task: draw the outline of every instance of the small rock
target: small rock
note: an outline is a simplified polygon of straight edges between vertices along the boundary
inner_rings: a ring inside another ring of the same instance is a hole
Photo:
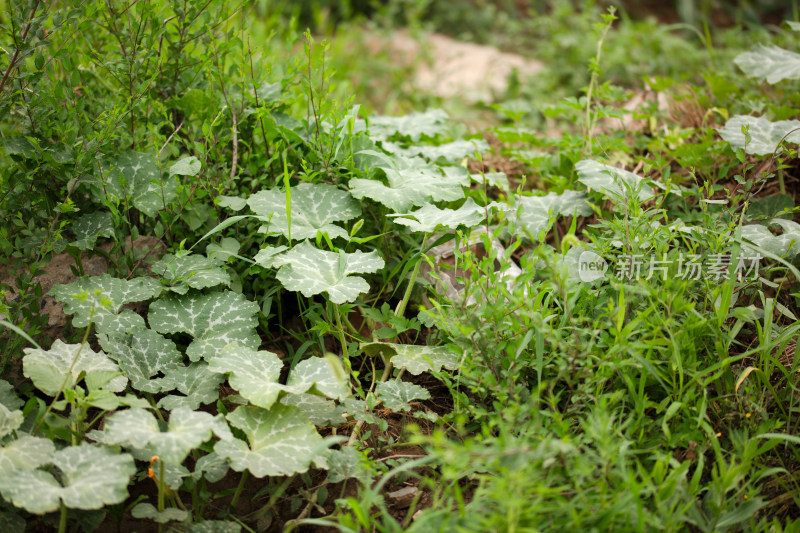
[[[392,505],[399,509],[405,509],[410,506],[418,490],[417,487],[409,486],[387,494],[388,499]]]

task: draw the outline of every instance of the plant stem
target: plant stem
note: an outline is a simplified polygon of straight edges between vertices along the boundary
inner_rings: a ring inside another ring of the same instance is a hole
[[[349,356],[347,348],[347,342],[344,329],[342,325],[340,314],[340,310],[338,304],[333,303],[333,307],[335,315],[340,341],[342,348],[342,356],[345,360],[349,361]]]
[[[164,482],[164,464],[163,460],[159,458],[158,496],[158,510],[160,514],[163,513],[165,505],[164,504],[165,497]],[[159,523],[158,529],[159,533],[162,533],[163,529],[163,524]]]
[[[66,533],[67,519],[67,507],[62,500],[60,508],[60,517],[58,533]]]
[[[234,510],[242,493],[247,480],[249,476],[249,471],[245,470],[242,474],[232,499],[228,507],[227,515],[230,515],[232,510]]]
[[[407,287],[402,300],[398,305],[395,311],[395,315],[400,318],[404,313],[414,287],[422,262],[422,257],[420,256],[417,260],[408,283]],[[428,233],[426,233],[423,238],[423,239],[420,251],[421,253],[425,246],[428,237]]]

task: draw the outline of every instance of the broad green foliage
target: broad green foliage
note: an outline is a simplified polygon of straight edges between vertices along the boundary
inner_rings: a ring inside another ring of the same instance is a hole
[[[55,449],[54,443],[49,439],[24,435],[17,439],[6,443],[0,447],[0,477],[10,474],[15,471],[20,471],[33,470],[50,462]]]
[[[286,192],[279,189],[262,190],[250,196],[247,201],[252,211],[269,221],[260,229],[274,233],[279,233],[294,240],[314,239],[318,232],[327,233],[332,239],[338,237],[349,239],[348,231],[332,223],[351,219],[361,215],[361,206],[348,193],[332,185],[306,183],[291,188],[291,222],[287,216]]]
[[[746,241],[752,242],[756,247],[745,245],[757,252],[758,252],[758,247],[777,256],[782,257],[794,258],[800,251],[800,225],[790,220],[786,220],[778,218],[769,220],[767,225],[753,224],[746,225],[742,227],[742,238]],[[768,225],[773,225],[781,228],[782,234],[776,235],[769,230]]]
[[[76,240],[71,244],[82,250],[92,249],[98,237],[114,237],[114,223],[113,218],[110,212],[100,211],[94,213],[89,213],[82,216],[74,222],[72,229],[75,234]]]
[[[433,232],[436,228],[441,226],[451,229],[455,229],[459,226],[473,227],[485,219],[486,209],[479,206],[470,198],[457,210],[449,209],[440,209],[433,205],[427,204],[415,211],[408,213],[400,213],[393,215],[395,223],[407,226],[416,232]]]
[[[239,471],[247,470],[256,477],[286,475],[305,472],[313,461],[323,465],[325,448],[321,437],[305,415],[296,407],[275,404],[268,410],[256,407],[241,406],[227,416],[228,421],[246,435],[247,443],[237,439],[219,441],[215,446],[215,452],[221,457],[229,459],[232,469]]]
[[[50,473],[40,470],[15,470],[0,477],[0,493],[8,500],[32,513],[40,514],[56,510],[62,501],[68,508],[83,509],[99,509],[105,505],[119,503],[127,497],[127,486],[130,478],[136,470],[132,457],[127,454],[120,454],[108,449],[88,444],[68,447],[54,453],[49,462],[59,469],[60,475],[58,480]]]
[[[345,418],[345,412],[343,408],[335,404],[334,402],[315,394],[305,393],[295,393],[284,396],[280,401],[284,405],[295,406],[301,410],[315,426],[324,426],[329,425],[338,426]]]
[[[459,355],[444,347],[425,346],[374,342],[372,343],[362,343],[361,348],[367,354],[373,356],[380,355],[390,359],[394,366],[398,368],[404,368],[413,375],[418,375],[424,372],[438,372],[442,367],[453,370],[459,367]]]
[[[177,349],[174,343],[153,330],[144,329],[129,333],[112,333],[105,335],[97,335],[100,344],[110,358],[114,359],[130,382],[132,387],[143,392],[158,393],[174,388],[175,383],[163,377],[157,377],[159,373],[166,375],[173,370],[179,375],[184,368],[182,361],[184,357]]]
[[[143,451],[148,455],[155,456],[166,463],[176,465],[182,463],[190,451],[211,438],[212,432],[222,439],[231,439],[232,436],[223,420],[208,413],[179,408],[172,411],[165,431],[162,430],[156,417],[144,409],[129,409],[115,413],[107,420],[104,431],[106,444],[120,444]]]
[[[160,260],[152,265],[151,271],[160,277],[166,282],[170,290],[179,294],[186,294],[190,289],[202,289],[222,285],[229,286],[231,282],[230,276],[226,270],[220,266],[216,259],[196,254],[191,254],[180,256],[176,256],[172,254],[167,254]]]
[[[541,240],[541,236],[547,233],[558,216],[585,216],[590,215],[592,211],[588,203],[588,196],[584,193],[573,191],[565,191],[559,195],[552,192],[545,196],[518,196],[518,220],[522,227],[536,240]]]
[[[266,351],[256,351],[232,342],[209,360],[209,369],[222,374],[229,374],[229,384],[254,405],[268,409],[275,403],[283,387],[278,381],[283,365],[276,354]]]
[[[24,418],[21,411],[17,410],[12,410],[0,403],[0,439],[1,439],[21,426]]]
[[[195,361],[212,356],[228,344],[235,341],[252,348],[258,347],[260,340],[254,329],[257,323],[256,315],[259,310],[258,305],[247,300],[245,296],[228,291],[205,294],[194,294],[184,295],[168,294],[150,305],[148,318],[151,328],[161,333],[189,333],[194,339],[185,351],[191,361]]]
[[[366,197],[383,204],[396,212],[406,211],[413,206],[420,206],[432,201],[452,201],[464,198],[462,187],[469,183],[469,174],[461,167],[438,167],[427,163],[420,158],[407,158],[396,156],[380,167],[385,174],[389,185],[373,179],[356,178],[349,181],[350,191],[353,196],[360,199]]]
[[[48,351],[26,347],[23,362],[23,374],[30,379],[37,388],[51,396],[55,396],[63,387],[67,389],[73,389],[82,379],[91,391],[102,389],[112,392],[124,391],[128,379],[122,375],[118,365],[102,352],[95,352],[88,345],[74,344],[66,344],[57,339]]]
[[[104,165],[102,171],[96,171],[91,183],[93,193],[101,202],[106,199],[116,203],[130,201],[132,205],[148,216],[153,217],[168,204],[172,203],[177,196],[178,180],[173,175],[163,175],[156,161],[155,154],[130,151],[119,155],[114,161]]]
[[[736,57],[734,61],[747,76],[766,80],[771,85],[787,79],[800,79],[800,54],[795,53],[773,45],[758,44],[751,51],[743,53]]]
[[[346,479],[356,478],[363,483],[368,485],[372,478],[366,467],[366,462],[364,457],[360,451],[351,446],[345,446],[340,449],[331,451],[328,457],[328,481],[332,483],[337,483]]]
[[[230,237],[226,237],[221,239],[219,244],[212,243],[207,246],[207,254],[210,259],[223,263],[231,259],[235,255],[239,253],[241,245],[236,239]]]
[[[180,509],[171,507],[160,511],[154,506],[148,503],[138,503],[131,511],[131,515],[135,518],[147,518],[163,524],[172,521],[184,521],[188,515],[187,511]]]
[[[726,141],[730,143],[732,147],[745,149],[746,153],[764,156],[774,154],[778,148],[779,143],[784,142],[795,144],[800,144],[800,120],[787,120],[771,122],[765,117],[757,117],[738,115],[728,120],[722,129],[718,130],[721,137]],[[742,129],[747,129],[748,139]]]
[[[84,277],[73,283],[55,286],[51,291],[56,300],[64,302],[64,313],[75,315],[72,321],[73,327],[84,328],[93,322],[98,333],[124,332],[144,328],[144,322],[141,317],[132,311],[121,309],[125,304],[147,300],[158,296],[163,289],[158,280],[147,277],[128,280],[116,278],[106,274],[100,276]]]
[[[206,362],[201,361],[192,363],[186,367],[182,366],[172,367],[167,370],[162,382],[163,390],[170,391],[177,389],[183,396],[172,393],[159,400],[158,407],[169,410],[180,408],[195,410],[202,404],[212,403],[217,400],[219,393],[219,386],[224,380],[224,375],[211,370]]]
[[[298,291],[308,298],[325,291],[332,302],[339,304],[355,300],[359,294],[369,291],[369,285],[366,280],[353,274],[375,272],[384,267],[384,260],[374,251],[367,253],[362,252],[346,253],[341,249],[339,253],[323,251],[304,241],[287,252],[271,260],[272,266],[280,268],[276,277],[287,290]]]
[[[188,533],[241,533],[241,527],[238,523],[216,520],[208,520],[201,523],[196,523],[189,529]]]
[[[189,156],[178,161],[169,168],[169,175],[195,176],[198,175],[202,167],[202,165],[196,156]]]
[[[400,380],[391,380],[385,382],[377,383],[376,388],[378,399],[383,402],[384,406],[394,411],[406,411],[410,409],[410,403],[416,400],[424,400],[430,398],[430,393],[424,388],[418,385]]]
[[[210,359],[209,370],[229,374],[230,385],[239,391],[242,396],[257,406],[268,409],[276,402],[281,392],[296,394],[304,394],[313,387],[320,393],[332,398],[344,399],[349,393],[344,370],[335,357],[311,357],[300,362],[292,369],[286,386],[278,382],[283,364],[276,354],[265,351],[256,351],[233,342],[224,348],[218,355]]]
[[[11,410],[17,409],[23,406],[24,402],[15,394],[13,386],[8,381],[0,380],[0,404]]]
[[[631,172],[591,160],[582,160],[575,165],[575,169],[578,174],[580,182],[588,187],[599,191],[613,200],[624,199],[628,198],[631,193],[636,194],[640,202],[648,201],[654,197],[653,189],[643,182],[643,178]]]
[[[482,139],[474,140],[460,140],[433,146],[421,145],[404,148],[397,144],[386,141],[382,143],[382,148],[388,152],[406,157],[422,156],[432,162],[456,163],[465,158],[488,151],[489,147],[488,143]]]
[[[376,116],[369,119],[369,134],[378,139],[385,139],[395,136],[406,137],[415,142],[424,137],[434,138],[445,131],[448,118],[447,113],[440,109],[429,109],[424,112],[413,112],[407,115],[398,117]]]

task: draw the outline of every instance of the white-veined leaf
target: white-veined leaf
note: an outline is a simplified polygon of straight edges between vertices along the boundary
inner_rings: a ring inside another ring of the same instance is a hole
[[[115,333],[145,328],[144,320],[131,310],[121,310],[124,304],[147,300],[158,296],[162,290],[161,284],[153,278],[142,277],[129,280],[114,278],[107,274],[99,276],[83,277],[73,283],[54,286],[50,293],[58,301],[64,302],[64,313],[75,315],[72,320],[74,328],[84,328],[94,321],[97,333]]]
[[[287,290],[300,291],[307,298],[327,291],[330,301],[339,304],[355,300],[361,292],[369,292],[369,285],[362,277],[352,275],[358,273],[373,273],[384,267],[384,260],[374,251],[367,253],[359,251],[348,253],[342,251],[338,253],[323,251],[304,241],[289,251],[272,260],[272,265],[280,268],[277,274],[277,278]]]
[[[156,159],[155,154],[130,151],[120,155],[111,163],[104,163],[102,172],[98,171],[91,182],[92,190],[95,198],[101,202],[107,198],[116,203],[122,203],[127,197],[135,207],[150,217],[154,217],[177,197],[178,181],[173,175],[162,178]]]
[[[216,520],[207,520],[203,522],[193,524],[187,533],[241,533],[241,526],[235,522]]]
[[[288,394],[281,398],[280,403],[297,407],[304,413],[315,426],[320,427],[328,425],[338,426],[345,421],[343,409],[339,407],[332,401],[315,394],[305,393],[298,394]]]
[[[581,192],[568,190],[559,195],[552,192],[545,196],[518,196],[518,221],[528,233],[536,240],[547,233],[558,216],[587,216],[593,212],[587,202],[588,198],[586,194]]]
[[[158,511],[156,507],[149,503],[141,502],[136,505],[131,511],[131,515],[135,518],[142,519],[151,519],[158,523],[164,524],[173,521],[183,521],[188,517],[188,511],[173,507],[166,508],[162,511]]]
[[[775,235],[766,226],[758,224],[750,224],[742,226],[742,238],[747,241],[751,241],[756,246],[762,248],[768,252],[780,257],[787,257],[792,258],[800,252],[800,225],[790,220],[786,220],[778,218],[774,218],[768,223],[780,226],[782,231],[782,235]],[[754,249],[754,248],[745,242],[747,248]]]
[[[136,468],[132,457],[125,453],[120,454],[106,448],[84,443],[57,451],[52,456],[52,462],[60,471],[60,483],[52,474],[39,470],[19,470],[10,472],[0,477],[0,491],[5,499],[32,513],[39,514],[57,510],[62,501],[67,508],[80,509],[97,509],[124,501],[127,496],[127,485]]]
[[[229,465],[227,460],[221,457],[212,451],[204,455],[197,460],[195,464],[195,471],[191,474],[193,479],[198,481],[203,478],[212,483],[222,480],[229,471]]]
[[[191,289],[202,289],[222,285],[229,286],[231,282],[230,276],[225,268],[220,266],[216,259],[212,259],[198,254],[190,254],[178,257],[172,254],[167,254],[151,266],[151,271],[167,282],[170,290],[179,294],[185,294]]]
[[[379,382],[376,386],[376,391],[378,399],[382,401],[385,407],[396,412],[410,410],[410,404],[412,401],[429,399],[430,395],[429,391],[418,385],[400,380],[396,379],[383,382]]]
[[[210,243],[205,250],[210,259],[216,262],[221,263],[227,262],[230,258],[239,253],[241,245],[236,239],[229,237],[223,237],[219,243]]]
[[[374,342],[372,343],[363,343],[359,346],[368,355],[373,356],[381,354],[385,357],[389,357],[396,368],[404,368],[413,375],[418,375],[424,372],[432,371],[437,372],[443,367],[450,370],[456,370],[460,362],[460,357],[445,347],[422,346],[416,345]]]
[[[232,342],[209,360],[209,369],[222,374],[229,374],[229,384],[234,388],[245,398],[255,405],[268,409],[275,403],[280,392],[285,388],[278,382],[283,364],[276,354],[268,351],[256,351]]]
[[[24,418],[22,411],[9,409],[4,405],[0,403],[0,442],[2,441],[3,437],[16,430],[22,425]]]
[[[242,472],[246,470],[256,477],[290,475],[307,471],[311,461],[323,459],[323,440],[305,415],[298,408],[277,403],[268,410],[256,407],[241,406],[227,416],[228,421],[243,432],[247,436],[248,444],[238,439],[218,442],[215,446],[215,451],[219,456],[229,459],[232,469]]]
[[[332,222],[351,220],[361,214],[361,206],[348,193],[333,185],[315,184],[305,182],[291,188],[291,228],[286,215],[286,192],[279,189],[262,190],[250,196],[247,202],[253,212],[265,218],[271,217],[268,225],[262,226],[262,231],[279,232],[288,238],[291,230],[291,240],[314,239],[319,231],[327,233],[331,238],[339,237],[349,239],[348,231]]]
[[[162,376],[175,369],[184,370],[183,356],[177,349],[173,342],[154,331],[149,329],[145,329],[130,333],[115,333],[97,336],[101,346],[110,358],[116,360],[124,374],[129,379],[133,388],[148,393],[157,393],[172,390],[174,384],[165,382],[164,377],[157,377],[160,372]]]
[[[18,397],[12,384],[7,381],[0,379],[0,405],[3,405],[10,410],[14,410],[22,407],[25,402]]]
[[[261,341],[255,330],[259,308],[258,304],[248,301],[244,295],[228,291],[205,294],[194,294],[184,295],[168,294],[150,305],[148,319],[152,328],[161,333],[176,333],[181,332],[190,334],[194,339],[185,352],[193,362],[213,355],[230,343],[236,341],[247,347],[257,348]]]
[[[221,207],[226,207],[234,211],[239,211],[244,208],[247,204],[247,200],[243,198],[239,197],[227,196],[221,195],[216,197],[215,202]]]
[[[740,54],[733,60],[747,76],[766,80],[769,84],[774,84],[786,79],[800,79],[800,54],[786,50],[777,46],[758,44],[751,51]]]
[[[65,344],[58,338],[48,351],[32,348],[24,348],[25,354],[23,358],[23,374],[30,379],[37,388],[51,396],[55,395],[63,384],[66,389],[74,389],[78,379],[83,379],[90,390],[103,389],[113,392],[120,392],[124,390],[128,380],[122,374],[117,364],[102,352],[94,352],[88,345],[74,344]]]
[[[114,237],[114,225],[111,213],[107,211],[100,211],[92,213],[84,214],[72,224],[72,229],[75,235],[75,240],[70,244],[82,250],[93,248],[98,237],[102,236],[107,237]]]
[[[55,450],[55,446],[50,439],[29,436],[25,435],[16,440],[7,443],[0,448],[0,478],[15,470],[33,470],[42,465],[49,463]]]
[[[310,357],[297,364],[292,370],[287,381],[287,389],[297,394],[307,392],[313,387],[320,393],[328,397],[343,400],[350,395],[350,391],[347,374],[340,360],[332,354],[327,354],[322,357]]]
[[[396,156],[388,162],[383,163],[381,167],[386,175],[388,186],[378,180],[357,178],[349,180],[350,193],[357,198],[368,197],[398,212],[406,211],[412,207],[435,201],[453,201],[463,198],[464,194],[462,187],[469,184],[469,173],[462,167],[440,167],[429,164],[420,158],[407,158]]]
[[[370,118],[368,130],[371,137],[379,139],[385,139],[397,134],[403,137],[407,137],[416,142],[423,136],[433,138],[445,131],[447,124],[448,117],[447,113],[440,109],[428,109],[424,112],[413,112],[407,115],[397,117],[385,116],[375,116]]]
[[[267,246],[259,250],[259,251],[254,258],[254,262],[263,267],[268,268],[274,267],[274,261],[280,254],[289,249],[288,246],[282,245],[280,246]]]
[[[225,376],[210,369],[206,362],[195,362],[186,367],[181,366],[168,369],[163,381],[164,390],[172,390],[177,388],[184,396],[170,394],[160,399],[157,407],[169,410],[180,408],[195,410],[202,404],[212,403],[218,399],[219,393],[219,385],[224,381]]]
[[[467,157],[473,157],[477,153],[485,152],[489,150],[489,146],[487,142],[481,139],[468,140],[461,139],[436,146],[421,145],[404,148],[397,144],[389,142],[382,142],[383,149],[389,152],[407,157],[421,156],[432,162],[441,162],[452,163],[457,162]]]
[[[388,215],[394,218],[395,223],[407,226],[417,232],[433,232],[436,228],[441,226],[452,229],[462,225],[468,227],[476,226],[485,218],[486,210],[477,204],[469,197],[466,202],[458,209],[440,209],[433,205],[427,204],[415,211],[410,213]],[[404,218],[411,215],[414,219]]]
[[[793,144],[800,144],[800,120],[787,120],[771,122],[765,117],[755,117],[744,115],[736,115],[727,121],[723,128],[718,129],[719,135],[733,147],[746,149],[746,153],[758,155],[772,155],[778,147],[778,143],[782,141]],[[751,138],[746,144],[746,137],[742,131],[742,127],[746,127]]]
[[[368,486],[372,480],[372,476],[368,468],[369,463],[364,457],[361,452],[352,446],[344,446],[340,449],[331,451],[328,457],[329,470],[327,479],[331,483],[337,483],[351,478],[355,478]]]
[[[133,408],[115,413],[106,420],[104,431],[106,443],[128,446],[144,452],[150,456],[156,456],[166,464],[179,465],[192,450],[211,438],[212,434],[220,421],[215,421],[216,417],[208,413],[179,408],[172,411],[166,430],[162,431],[158,421],[148,410]]]
[[[579,181],[588,187],[599,191],[612,200],[625,199],[629,198],[629,191],[634,192],[638,191],[638,201],[643,202],[648,201],[654,197],[653,189],[648,185],[642,183],[643,178],[631,172],[591,160],[583,160],[575,164],[575,169],[579,177]]]

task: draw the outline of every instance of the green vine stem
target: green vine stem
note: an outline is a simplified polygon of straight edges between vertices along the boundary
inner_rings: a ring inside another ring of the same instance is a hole
[[[226,515],[230,515],[235,508],[242,493],[249,476],[249,471],[245,469],[241,476],[232,499],[228,507]]]
[[[67,508],[63,501],[61,501],[60,510],[60,516],[58,533],[66,533],[67,519]]]

